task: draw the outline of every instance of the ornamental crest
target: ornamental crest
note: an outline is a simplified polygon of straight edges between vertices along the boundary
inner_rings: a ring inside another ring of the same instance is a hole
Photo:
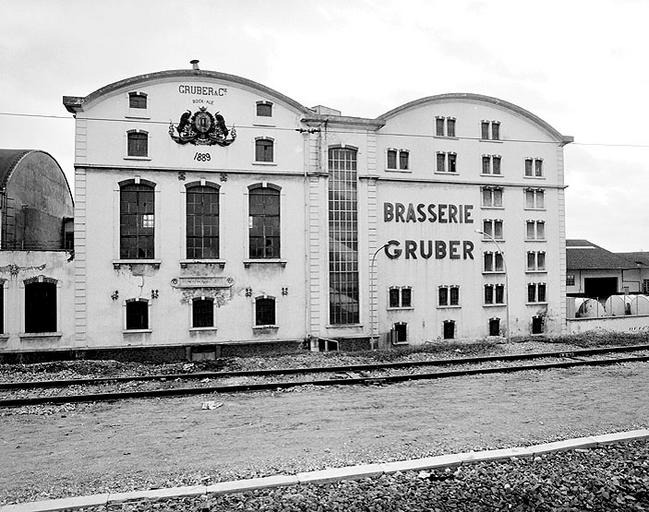
[[[230,129],[228,129],[223,116],[217,111],[214,115],[207,111],[206,107],[201,107],[198,111],[192,114],[190,110],[185,111],[181,116],[176,127],[171,121],[169,128],[169,136],[177,143],[183,145],[189,143],[196,145],[210,145],[229,146],[236,138],[236,131],[233,125]]]

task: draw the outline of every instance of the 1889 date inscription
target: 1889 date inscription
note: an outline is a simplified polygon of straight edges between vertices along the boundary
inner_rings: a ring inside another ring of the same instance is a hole
[[[196,161],[205,162],[209,162],[211,159],[211,155],[208,153],[195,152],[194,159]]]

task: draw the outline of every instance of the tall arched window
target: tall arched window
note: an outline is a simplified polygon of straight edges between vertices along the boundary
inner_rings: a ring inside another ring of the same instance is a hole
[[[202,185],[198,184],[188,184],[186,191],[186,255],[188,259],[219,259],[219,191],[218,186],[211,184]]]
[[[280,193],[278,187],[270,185],[256,185],[249,188],[249,255],[250,259],[280,258]]]
[[[120,259],[150,259],[154,257],[154,229],[155,225],[154,208],[154,184],[143,180],[138,183],[132,180],[120,184]]]
[[[331,147],[329,151],[329,180],[328,203],[329,247],[329,294],[330,321],[331,325],[354,324],[359,323],[359,282],[358,259],[357,154],[356,149],[347,147]]]
[[[48,278],[35,278],[25,281],[25,333],[57,332],[57,304],[56,281]]]
[[[148,133],[144,131],[137,131],[133,130],[128,132],[127,133],[127,156],[142,157],[148,157]]]

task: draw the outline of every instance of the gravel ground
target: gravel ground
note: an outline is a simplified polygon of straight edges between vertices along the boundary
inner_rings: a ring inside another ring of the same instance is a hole
[[[575,437],[648,427],[649,403],[646,398],[649,367],[646,363],[627,363],[609,367],[523,372],[506,375],[485,375],[429,381],[414,381],[388,386],[320,387],[307,386],[284,391],[136,400],[105,403],[11,409],[13,414],[0,419],[0,460],[9,462],[0,465],[0,504],[106,492],[201,484],[375,462],[384,462],[466,451],[535,444]],[[205,399],[224,403],[215,410],[200,410]]]
[[[472,343],[449,343],[408,347],[387,351],[339,352],[320,353],[312,352],[260,357],[237,357],[192,363],[155,364],[135,363],[123,363],[115,361],[90,360],[60,361],[30,364],[0,364],[0,382],[13,382],[118,376],[155,375],[175,373],[189,373],[201,371],[220,371],[251,370],[358,364],[399,361],[420,361],[435,358],[440,359],[488,355],[512,354],[549,351],[567,351],[594,346],[640,344],[649,342],[649,334],[617,334],[578,335],[545,339],[533,338],[510,343],[498,343],[491,341],[480,341]]]
[[[533,511],[540,512],[563,511],[649,511],[649,443],[644,440],[593,449],[554,453],[540,457],[474,464],[446,470],[397,473],[374,478],[325,484],[309,484],[218,496],[206,496],[134,503],[97,508],[87,508],[84,512],[132,512],[171,511],[222,512],[235,510],[255,512],[328,511],[384,512],[393,511]]]

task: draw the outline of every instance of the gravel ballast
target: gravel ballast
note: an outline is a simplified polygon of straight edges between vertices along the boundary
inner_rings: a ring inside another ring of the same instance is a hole
[[[410,471],[355,481],[349,480],[328,484],[304,484],[225,495],[212,495],[111,505],[105,507],[83,509],[88,512],[103,510],[115,512],[147,512],[155,510],[217,512],[237,510],[246,511],[362,511],[373,512],[406,511],[476,511],[493,510],[550,512],[555,511],[644,511],[649,507],[649,442],[634,441],[602,447],[559,452],[531,458],[479,463],[441,470],[425,471]]]

